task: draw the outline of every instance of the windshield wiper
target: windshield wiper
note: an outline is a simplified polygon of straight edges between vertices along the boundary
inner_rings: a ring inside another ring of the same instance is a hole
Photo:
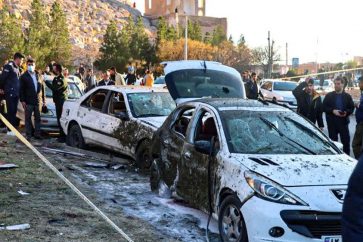
[[[157,117],[166,116],[168,115],[158,114],[140,114],[142,115],[138,115],[137,118],[144,117]]]
[[[278,129],[273,123],[266,119],[262,117],[260,117],[261,120],[270,127],[274,130],[282,137],[297,145],[301,148],[305,150],[306,151],[311,154],[316,155],[316,153],[303,145],[295,141],[287,136]]]

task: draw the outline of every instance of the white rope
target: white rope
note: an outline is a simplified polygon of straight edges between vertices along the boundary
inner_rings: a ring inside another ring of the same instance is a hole
[[[110,219],[93,203],[76,187],[65,177],[64,177],[62,173],[59,172],[57,168],[52,165],[31,143],[27,140],[9,123],[7,119],[4,118],[2,114],[0,114],[0,119],[16,136],[19,139],[38,156],[52,171],[70,187],[74,192],[92,208],[94,209],[96,213],[100,215],[100,216],[129,242],[133,242],[133,240],[120,228]]]

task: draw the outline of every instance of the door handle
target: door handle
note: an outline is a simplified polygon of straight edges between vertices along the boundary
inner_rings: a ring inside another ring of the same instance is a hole
[[[188,151],[183,154],[183,155],[185,159],[190,160],[191,156],[191,153]]]

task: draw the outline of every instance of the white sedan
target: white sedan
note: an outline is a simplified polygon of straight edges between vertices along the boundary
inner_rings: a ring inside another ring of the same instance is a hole
[[[139,167],[144,168],[148,168],[148,162],[149,144],[154,131],[161,126],[165,119],[175,109],[175,103],[168,92],[164,89],[142,87],[122,86],[103,86],[93,89],[76,102],[65,102],[60,123],[67,137],[67,143],[73,147],[84,148],[88,145],[95,145],[127,155],[135,159]]]

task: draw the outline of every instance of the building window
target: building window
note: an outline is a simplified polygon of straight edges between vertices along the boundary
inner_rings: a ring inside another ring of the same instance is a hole
[[[149,5],[149,9],[152,9],[152,0],[149,0],[149,4],[147,5]]]

